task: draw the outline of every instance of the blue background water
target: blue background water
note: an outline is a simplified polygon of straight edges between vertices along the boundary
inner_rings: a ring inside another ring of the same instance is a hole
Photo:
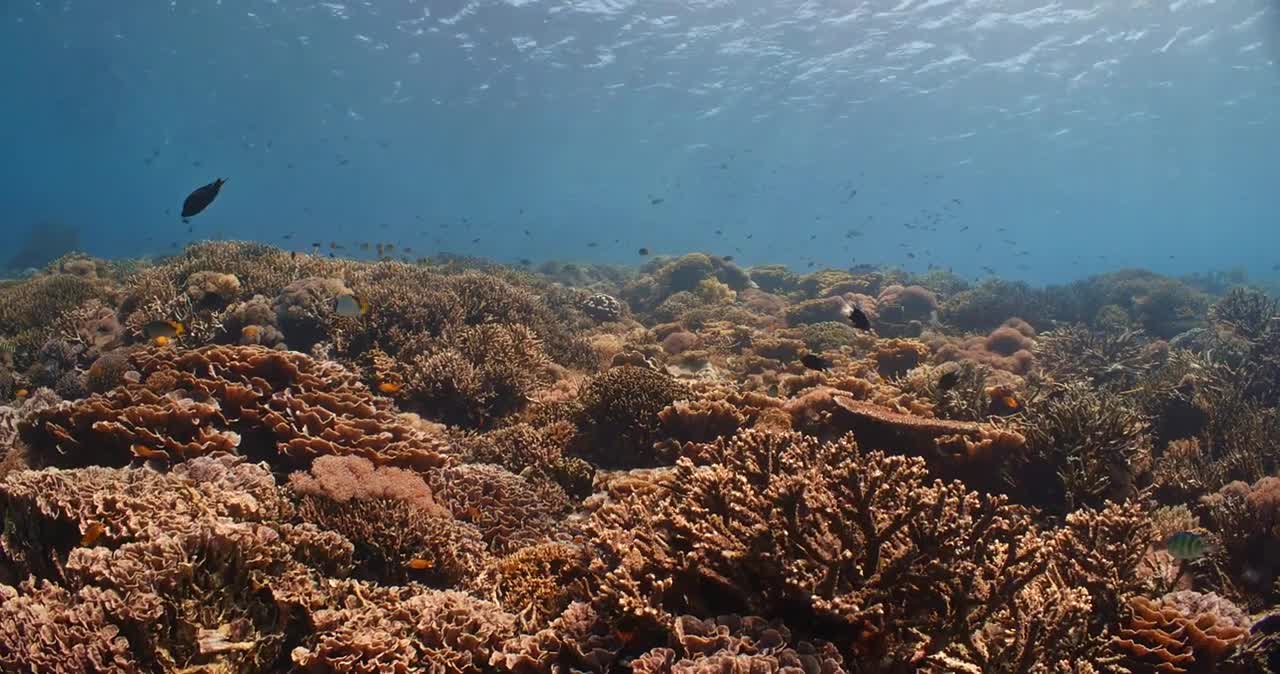
[[[1277,8],[1262,0],[1090,1],[574,0],[304,2],[297,0],[7,1],[0,4],[0,127],[6,137],[0,189],[0,225],[11,234],[47,217],[82,225],[88,250],[107,257],[161,251],[196,237],[251,238],[307,250],[311,241],[390,241],[422,254],[446,250],[507,260],[562,258],[634,263],[639,245],[660,253],[710,250],[753,263],[898,264],[918,271],[933,263],[975,276],[985,264],[1005,275],[1047,283],[1130,265],[1176,274],[1245,264],[1254,277],[1274,275],[1277,149]],[[187,192],[219,176],[230,179],[219,200],[187,230],[176,215]]]

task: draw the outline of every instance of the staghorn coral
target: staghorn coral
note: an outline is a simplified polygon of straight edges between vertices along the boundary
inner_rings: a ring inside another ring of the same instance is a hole
[[[1055,513],[1065,513],[1082,506],[1099,506],[1106,500],[1121,501],[1133,495],[1150,467],[1149,421],[1132,403],[1101,394],[1083,385],[1076,384],[1064,388],[1029,409],[1019,424],[1026,441],[1024,449],[1014,454],[1005,469],[1005,480],[1019,502],[1033,503]]]
[[[584,384],[579,395],[580,409],[575,418],[579,433],[572,445],[574,452],[600,465],[610,467],[638,467],[656,464],[653,445],[659,438],[660,422],[658,415],[665,408],[690,393],[685,386],[669,376],[640,367],[625,366],[613,368],[590,379]]]
[[[1132,388],[1153,368],[1159,365],[1168,351],[1163,342],[1151,342],[1143,339],[1141,330],[1095,332],[1080,324],[1073,324],[1041,334],[1036,347],[1036,354],[1046,375],[1061,381],[1084,380],[1096,386],[1118,391]]]
[[[389,410],[380,408],[354,375],[337,364],[317,362],[300,353],[275,351],[259,347],[213,346],[183,351],[150,348],[132,351],[129,361],[143,378],[74,403],[66,403],[38,414],[23,426],[23,435],[39,466],[123,465],[135,459],[177,461],[218,452],[232,452],[286,466],[304,466],[320,455],[359,455],[381,464],[428,466],[445,464],[446,442],[410,427]]]
[[[1210,307],[1210,321],[1230,327],[1234,333],[1247,340],[1257,340],[1269,329],[1273,318],[1280,314],[1280,304],[1260,290],[1235,287]]]
[[[673,478],[654,489],[639,491],[594,513],[587,527],[608,570],[595,602],[604,617],[633,624],[635,645],[661,644],[681,613],[710,617],[732,609],[763,615],[791,612],[793,626],[803,625],[867,666],[879,661],[914,663],[971,634],[1044,566],[1041,544],[1026,516],[997,497],[981,497],[957,484],[928,483],[923,460],[861,452],[849,439],[824,445],[798,434],[747,432],[730,441],[718,441],[702,450],[699,465],[686,458],[678,461]],[[938,627],[925,634],[911,628],[921,618]]]

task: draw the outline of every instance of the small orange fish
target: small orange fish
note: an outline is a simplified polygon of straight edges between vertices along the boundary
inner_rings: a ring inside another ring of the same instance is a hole
[[[162,450],[155,450],[140,444],[135,444],[131,446],[132,453],[137,457],[144,460],[158,459],[164,461],[169,460],[169,454]]]
[[[18,399],[22,399],[26,398],[29,394],[29,390],[25,388],[20,388],[14,392],[14,396]]]
[[[404,566],[409,569],[416,570],[427,570],[433,568],[434,564],[431,560],[420,558],[415,558],[406,562]]]
[[[91,547],[102,536],[105,531],[105,525],[95,522],[89,525],[81,539],[80,544],[83,547]]]
[[[1019,401],[1013,395],[1005,395],[1001,400],[1005,407],[1012,411],[1017,411],[1021,406]]]
[[[171,340],[169,337],[163,335],[159,335],[154,337],[152,341],[155,346],[159,347],[163,347],[169,345]]]
[[[624,645],[628,645],[635,637],[635,632],[615,628],[614,633]]]
[[[255,325],[248,325],[243,327],[241,331],[243,336],[251,339],[255,339],[259,336],[261,329]]]
[[[383,381],[377,384],[377,388],[380,393],[391,395],[397,393],[401,390],[401,385],[390,381]]]

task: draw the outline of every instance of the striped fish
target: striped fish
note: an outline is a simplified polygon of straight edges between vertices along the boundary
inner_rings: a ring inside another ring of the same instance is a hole
[[[1209,545],[1203,536],[1189,531],[1181,531],[1171,535],[1166,542],[1168,554],[1179,560],[1189,561],[1200,558],[1207,552]]]

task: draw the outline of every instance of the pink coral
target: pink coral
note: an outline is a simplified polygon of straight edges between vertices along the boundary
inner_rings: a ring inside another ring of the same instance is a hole
[[[290,486],[299,494],[323,496],[338,502],[344,502],[354,499],[387,499],[405,501],[424,512],[435,515],[448,515],[447,511],[437,505],[428,486],[421,476],[408,470],[387,466],[375,467],[373,463],[365,458],[353,456],[323,456],[313,461],[310,472],[294,472],[289,479]]]
[[[1035,358],[1032,350],[1035,346],[1034,329],[1022,319],[1012,318],[985,336],[951,337],[936,333],[926,333],[924,338],[933,351],[932,359],[935,363],[956,362],[967,360],[988,365],[998,370],[1020,375],[1026,375],[1034,365]]]

